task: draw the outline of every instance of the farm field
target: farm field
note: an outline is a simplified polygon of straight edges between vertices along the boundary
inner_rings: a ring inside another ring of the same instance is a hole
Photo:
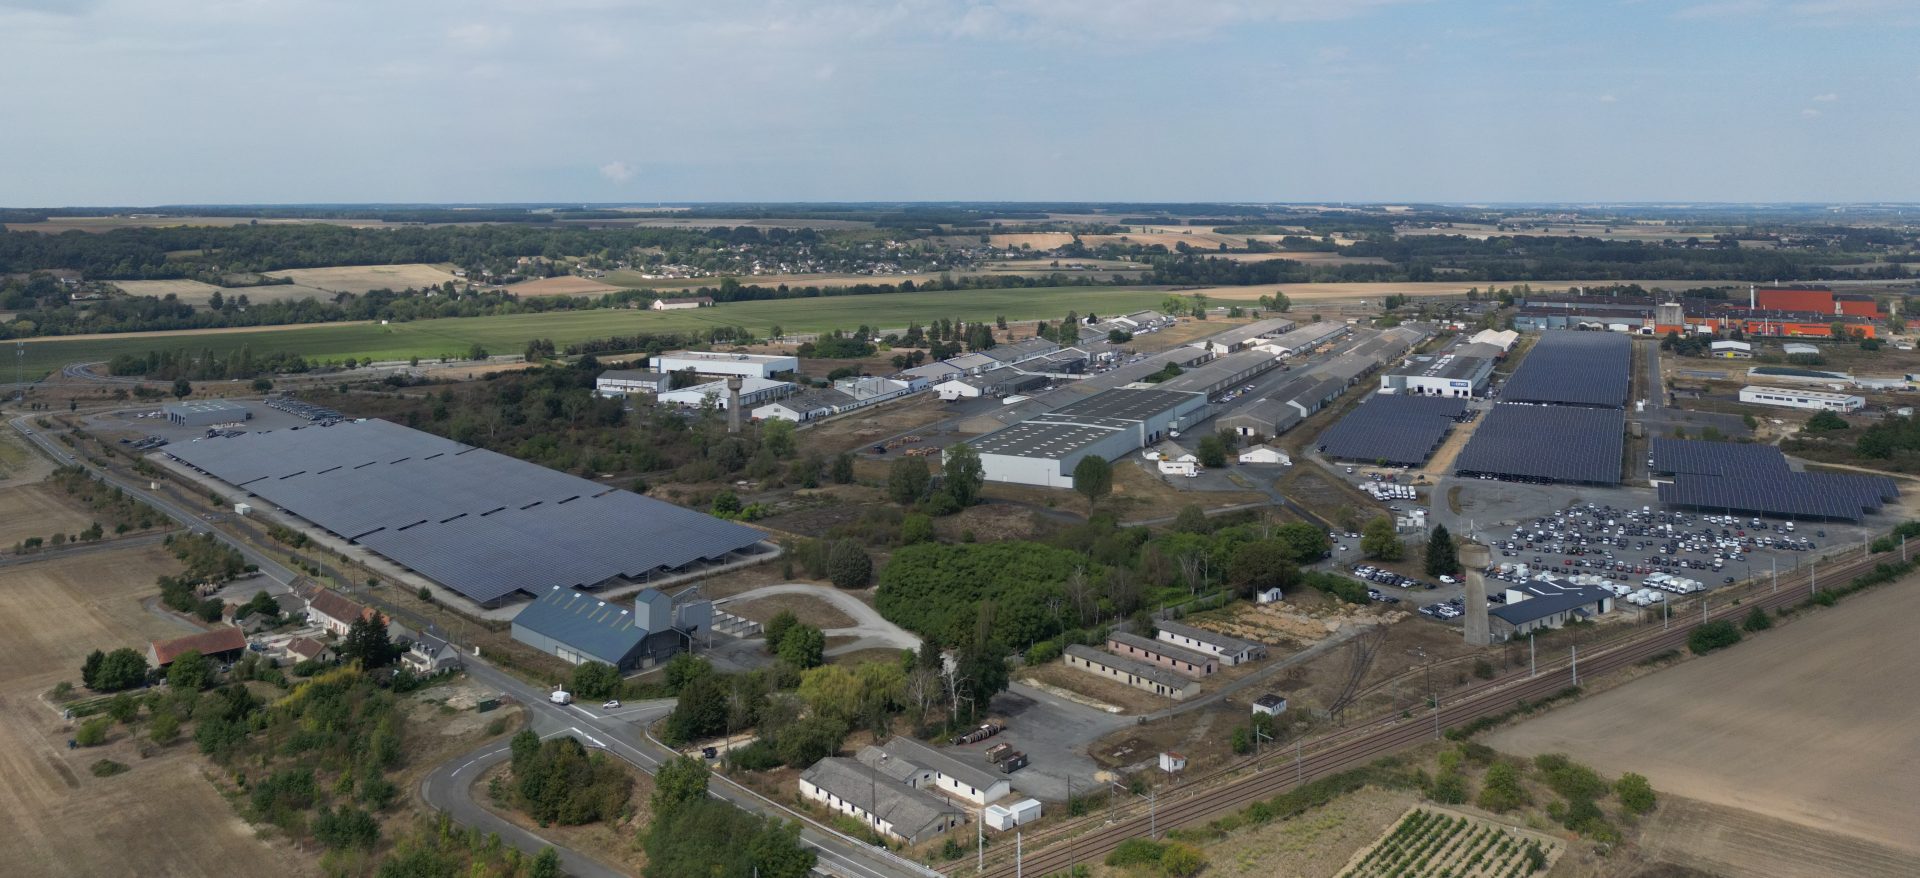
[[[1335,301],[1371,298],[1392,294],[1416,296],[1446,296],[1463,295],[1471,288],[1488,289],[1489,282],[1359,282],[1355,283],[1303,283],[1213,287],[1180,290],[1182,294],[1203,293],[1216,303],[1254,300],[1277,291],[1285,293],[1293,302]],[[1682,289],[1700,285],[1699,282],[1678,280],[1578,280],[1527,282],[1536,293],[1565,290],[1573,287],[1621,284],[1638,284],[1650,288],[1655,286],[1673,289]],[[1500,283],[1503,288],[1514,284]]]
[[[624,287],[596,279],[574,276],[560,276],[512,284],[504,288],[507,292],[520,296],[576,296],[621,291]]]
[[[125,228],[164,228],[190,226],[223,227],[254,224],[267,225],[293,225],[314,223],[354,227],[378,227],[386,224],[378,220],[262,218],[202,216],[135,216],[66,217],[51,217],[42,222],[6,223],[5,228],[11,231],[31,231],[54,234],[72,231],[99,233]]]
[[[265,303],[309,299],[330,300],[335,293],[298,283],[247,287],[225,288],[195,280],[176,279],[172,280],[150,280],[112,281],[113,285],[129,295],[161,298],[167,295],[174,295],[182,302],[197,307],[205,307],[215,291],[229,299],[243,294],[253,303]]]
[[[776,287],[783,285],[796,288],[803,287],[840,288],[865,284],[897,284],[903,281],[923,282],[939,276],[935,274],[870,275],[816,273],[812,274],[730,275],[689,278],[647,278],[633,270],[608,271],[603,280],[607,286],[618,289],[692,290],[703,287],[717,287],[728,276],[743,286]]]
[[[1439,810],[1414,807],[1381,839],[1362,853],[1341,873],[1339,878],[1384,878],[1388,876],[1412,878],[1507,878],[1534,873],[1550,862],[1559,847],[1550,840],[1532,836],[1491,822]]]
[[[91,519],[66,501],[61,490],[53,485],[0,482],[0,550],[7,550],[22,540],[35,536],[49,538],[55,533],[77,534],[92,524]]]
[[[190,633],[193,627],[148,612],[140,601],[154,592],[153,578],[180,566],[158,546],[49,559],[0,570],[0,718],[0,774],[8,778],[0,793],[0,817],[10,830],[0,836],[0,856],[10,874],[80,878],[84,876],[156,874],[187,877],[243,874],[306,875],[318,873],[311,863],[287,848],[259,840],[201,773],[201,763],[191,743],[177,743],[145,759],[123,731],[116,730],[103,747],[69,751],[65,746],[68,725],[38,696],[57,681],[77,679],[83,655],[96,647],[143,646],[147,640]],[[130,766],[127,772],[103,779],[92,776],[87,767],[102,757]]]
[[[1070,310],[1086,313],[1120,313],[1156,307],[1165,295],[1156,289],[1139,287],[1061,287],[887,294],[730,303],[713,308],[660,312],[633,309],[576,311],[430,320],[388,325],[362,323],[256,329],[212,330],[27,340],[23,364],[29,372],[44,373],[71,362],[107,360],[122,353],[140,353],[183,345],[223,352],[250,345],[256,353],[285,350],[322,361],[350,356],[391,360],[463,357],[474,343],[496,353],[519,352],[531,338],[547,338],[562,346],[583,340],[638,333],[687,331],[717,326],[745,326],[763,333],[776,323],[789,333],[852,329],[864,323],[893,329],[942,318],[983,320],[1003,315],[1011,320],[1057,319]]]
[[[1648,776],[1658,791],[1798,825],[1831,836],[1906,851],[1920,867],[1920,836],[1913,832],[1913,815],[1920,812],[1920,766],[1911,757],[1920,746],[1920,705],[1911,698],[1910,670],[1920,661],[1920,644],[1907,634],[1906,607],[1920,590],[1920,579],[1911,578],[1859,595],[1722,652],[1686,663],[1490,735],[1487,744],[1522,755],[1562,751],[1607,773],[1634,771]]]
[[[460,283],[459,279],[439,265],[415,264],[349,266],[295,269],[266,272],[267,276],[291,279],[294,284],[334,292],[364,293],[370,290],[384,288],[396,290],[434,286],[450,281]]]

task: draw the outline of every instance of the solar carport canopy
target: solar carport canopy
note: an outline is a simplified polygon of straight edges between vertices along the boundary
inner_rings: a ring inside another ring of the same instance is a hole
[[[1683,474],[1659,488],[1659,499],[1666,504],[1709,510],[1799,518],[1858,521],[1868,513],[1878,510],[1884,501],[1893,499],[1893,482],[1883,477],[1827,473],[1792,473],[1785,476],[1711,476]]]
[[[1657,438],[1651,440],[1650,457],[1654,462],[1652,468],[1655,472],[1723,476],[1751,476],[1782,475],[1791,471],[1784,456],[1777,447],[1761,444]]]
[[[1543,334],[1499,393],[1503,401],[1610,407],[1624,407],[1628,397],[1631,360],[1631,340],[1625,335],[1607,332],[1573,331],[1548,331]]]
[[[1424,463],[1438,447],[1467,406],[1465,399],[1387,394],[1375,394],[1353,410],[1320,437],[1322,452],[1339,460],[1384,461],[1390,464],[1413,466]]]
[[[591,587],[617,577],[643,578],[652,572],[720,558],[761,541],[761,532],[683,508],[384,421],[369,420],[176,443],[167,449],[175,458],[431,578],[480,603],[493,603],[519,590],[543,594],[554,586]]]
[[[1625,414],[1623,410],[1501,403],[1493,406],[1455,462],[1455,471],[1462,475],[1488,475],[1511,478],[1612,485],[1621,482]]]

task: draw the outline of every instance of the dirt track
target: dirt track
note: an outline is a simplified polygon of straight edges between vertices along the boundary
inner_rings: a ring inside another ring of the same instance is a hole
[[[1920,703],[1913,699],[1912,669],[1920,664],[1920,641],[1910,636],[1906,606],[1920,590],[1920,577],[1857,596],[1724,652],[1682,665],[1495,734],[1487,743],[1518,753],[1566,752],[1610,774],[1632,770],[1647,775],[1659,790],[1833,834],[1899,848],[1914,855],[1920,870],[1920,835],[1913,830],[1920,805]],[[1783,843],[1783,856],[1797,846]]]

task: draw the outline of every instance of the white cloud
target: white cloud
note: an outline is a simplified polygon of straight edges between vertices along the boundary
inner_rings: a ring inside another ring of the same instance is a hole
[[[1834,102],[1839,100],[1839,95],[1835,93],[1824,93],[1813,96],[1811,100],[1815,102]]]
[[[1617,96],[1610,94],[1605,94],[1598,97],[1598,101],[1602,103],[1606,103],[1610,104],[1619,102]]]
[[[615,160],[599,166],[598,171],[603,177],[612,182],[623,184],[630,181],[636,175],[633,167],[625,161]]]
[[[447,39],[454,46],[469,50],[483,50],[496,47],[506,42],[511,36],[510,28],[475,22],[457,26],[448,30]]]
[[[1671,17],[1680,20],[1715,20],[1747,17],[1768,11],[1771,5],[1763,0],[1718,0],[1718,2],[1707,2],[1684,7],[1674,12]]]
[[[1820,110],[1812,108],[1806,108],[1801,111],[1801,116],[1808,118],[1816,118],[1822,115]]]

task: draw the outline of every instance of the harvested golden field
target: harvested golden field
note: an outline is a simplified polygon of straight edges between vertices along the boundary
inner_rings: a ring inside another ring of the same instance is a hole
[[[292,279],[295,284],[333,292],[365,293],[370,290],[385,288],[395,290],[436,286],[449,281],[458,283],[462,281],[440,266],[415,263],[410,264],[354,266],[296,269],[267,272],[268,276]]]
[[[0,858],[9,874],[41,876],[217,876],[261,874],[300,876],[318,873],[312,862],[283,845],[261,841],[201,774],[201,762],[190,742],[147,752],[118,727],[103,747],[68,750],[65,745],[72,729],[39,695],[58,681],[76,679],[84,654],[94,648],[145,647],[147,640],[191,633],[191,626],[147,611],[140,602],[154,592],[154,577],[179,570],[179,564],[157,547],[99,552],[0,568],[0,745],[0,817],[9,831],[0,834]],[[102,757],[128,765],[126,773],[95,778],[87,768]]]
[[[193,280],[175,280],[114,281],[113,285],[129,295],[162,298],[171,294],[182,302],[197,307],[205,307],[216,292],[229,300],[244,295],[252,303],[267,303],[308,299],[331,300],[336,293],[298,283],[226,288]]]
[[[1687,662],[1491,735],[1487,743],[1515,753],[1565,752],[1611,775],[1630,770],[1647,775],[1657,790],[1911,853],[1920,863],[1920,835],[1913,830],[1920,806],[1920,702],[1913,698],[1912,668],[1920,665],[1920,642],[1910,636],[1907,609],[1920,590],[1920,578],[1909,578],[1822,609],[1719,653]]]
[[[49,538],[56,533],[63,533],[71,537],[90,526],[92,520],[66,498],[59,488],[45,484],[20,484],[0,483],[0,551],[8,550],[18,542],[34,536]]]
[[[1285,260],[1315,265],[1388,264],[1388,260],[1381,257],[1362,257],[1346,256],[1336,252],[1306,251],[1288,251],[1269,253],[1221,253],[1213,255],[1219,258],[1237,262],[1262,262],[1278,260]]]
[[[1035,250],[1048,250],[1063,246],[1072,242],[1074,235],[1063,232],[1049,232],[1045,233],[999,234],[988,236],[992,246],[1000,248],[1021,247],[1029,247]]]
[[[507,292],[520,296],[577,296],[619,291],[625,288],[601,280],[574,276],[561,276],[523,282],[505,287]]]

